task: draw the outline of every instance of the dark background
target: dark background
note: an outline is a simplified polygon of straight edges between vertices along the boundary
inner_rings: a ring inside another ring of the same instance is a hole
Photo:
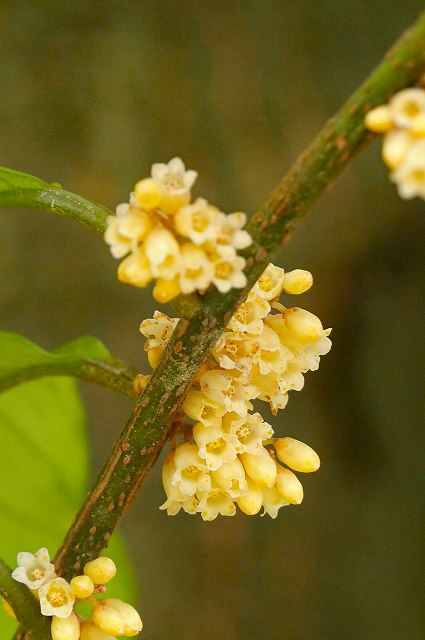
[[[243,640],[337,640],[418,639],[425,636],[423,604],[425,454],[423,381],[425,295],[423,290],[425,202],[402,202],[387,179],[377,141],[357,158],[278,257],[284,269],[307,268],[315,275],[315,287],[296,302],[320,316],[325,326],[333,326],[333,351],[323,359],[320,371],[306,376],[306,386],[272,422],[277,433],[307,441],[322,455],[321,472],[304,479],[306,498],[301,507],[281,510],[278,519],[240,516],[203,523],[200,517],[168,517],[157,508],[163,501],[159,464],[148,480],[123,526],[138,574],[144,639]],[[18,0],[0,3],[0,164],[36,175],[113,208],[126,200],[134,182],[148,174],[151,164],[179,155],[200,174],[193,195],[205,197],[225,211],[243,210],[252,213],[324,122],[367,75],[386,50],[423,8],[423,2],[323,0],[82,2]],[[100,237],[82,227],[42,212],[5,210],[0,213],[0,328],[21,333],[48,349],[85,333],[99,336],[114,354],[147,371],[138,324],[156,309],[149,292],[119,284],[115,275],[117,264]],[[106,390],[84,386],[83,393],[90,415],[93,470],[95,475],[130,412],[130,402]]]

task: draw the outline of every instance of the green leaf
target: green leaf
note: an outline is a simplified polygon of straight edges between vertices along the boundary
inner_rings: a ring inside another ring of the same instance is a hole
[[[0,167],[0,207],[19,207],[43,209],[59,215],[73,219],[102,234],[106,227],[107,217],[113,213],[107,208],[62,189],[59,183],[50,184],[33,176],[4,167]]]
[[[48,377],[27,383],[4,392],[0,397],[0,553],[12,567],[16,567],[16,555],[20,550],[33,552],[45,545],[54,556],[86,494],[88,475],[88,449],[86,435],[86,420],[75,380],[63,377]],[[119,572],[107,592],[134,603],[135,580],[121,540],[112,538],[108,554],[116,560]],[[14,631],[17,624],[0,612],[0,627],[5,638]],[[22,350],[17,357],[22,358]]]
[[[0,332],[0,391],[11,387],[27,380],[49,375],[82,375],[89,366],[93,368],[93,360],[111,362],[111,356],[102,343],[96,338],[88,336],[81,337],[57,348],[51,353],[44,350],[20,335],[8,332]]]
[[[35,345],[25,338],[16,334],[5,332],[0,332],[0,392],[26,381],[46,376],[57,375],[66,375],[73,376],[111,388],[133,398],[137,396],[133,383],[134,379],[138,372],[135,368],[121,361],[113,359],[102,343],[96,338],[85,336],[56,348],[52,352],[48,352]]]

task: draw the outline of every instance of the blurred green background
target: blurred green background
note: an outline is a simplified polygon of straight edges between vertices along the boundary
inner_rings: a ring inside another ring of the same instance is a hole
[[[145,640],[206,640],[340,640],[413,639],[425,638],[423,533],[424,529],[425,456],[423,364],[425,202],[401,202],[380,161],[377,141],[356,159],[281,253],[279,263],[287,269],[306,268],[315,274],[315,288],[296,301],[321,317],[325,326],[333,326],[333,349],[316,374],[306,375],[306,386],[272,422],[278,434],[296,437],[311,444],[321,454],[322,471],[304,480],[306,499],[301,507],[282,510],[277,520],[239,515],[204,524],[199,517],[168,517],[157,508],[163,501],[159,464],[143,488],[123,526],[138,575]],[[367,75],[386,50],[424,7],[419,0],[390,3],[378,0],[334,0],[86,1],[17,0],[0,2],[0,140],[0,164],[30,173],[111,207],[126,200],[134,182],[148,174],[151,164],[179,155],[201,174],[194,190],[226,211],[243,210],[252,213],[324,122]],[[37,211],[0,211],[0,329],[19,332],[47,349],[86,333],[99,336],[113,353],[148,371],[138,324],[156,308],[148,292],[117,283],[116,263],[99,236],[70,222]],[[90,418],[93,478],[130,412],[130,402],[106,390],[83,386]]]

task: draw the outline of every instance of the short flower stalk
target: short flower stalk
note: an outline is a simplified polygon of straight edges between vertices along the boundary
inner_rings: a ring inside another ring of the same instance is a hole
[[[294,471],[305,473],[317,470],[320,465],[319,457],[308,445],[288,437],[275,439],[273,429],[253,407],[257,400],[268,402],[274,415],[287,404],[289,391],[303,389],[305,372],[318,369],[321,356],[331,348],[330,329],[324,330],[318,317],[298,307],[287,308],[278,301],[281,293],[297,295],[309,289],[313,280],[310,273],[299,269],[286,273],[280,268],[270,264],[232,318],[226,330],[217,342],[182,404],[185,419],[179,424],[171,442],[171,450],[163,465],[163,483],[167,499],[160,508],[175,516],[181,509],[190,514],[200,513],[203,520],[210,521],[220,515],[234,516],[237,507],[247,515],[254,515],[262,509],[274,519],[282,506],[300,504],[303,498],[303,488]],[[147,340],[145,346],[150,364],[155,369],[178,321],[157,311],[152,318],[142,322],[140,329]],[[179,444],[179,433],[184,441]]]
[[[108,640],[117,636],[134,637],[142,630],[143,624],[137,611],[130,605],[118,599],[97,598],[93,596],[106,592],[106,584],[116,575],[116,565],[110,558],[100,557],[84,565],[84,574],[76,576],[69,582],[56,574],[54,565],[50,561],[49,553],[45,547],[34,553],[22,552],[17,555],[18,566],[12,573],[12,578],[26,585],[39,602],[41,614],[51,618],[51,640]],[[92,620],[84,620],[74,607],[82,602],[90,603],[93,608]],[[13,609],[7,602],[3,600],[3,608],[10,616],[16,618]]]

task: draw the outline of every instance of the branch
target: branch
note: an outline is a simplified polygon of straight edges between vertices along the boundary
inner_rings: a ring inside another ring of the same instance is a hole
[[[363,125],[365,113],[374,106],[386,102],[394,92],[414,83],[425,70],[425,14],[422,14],[416,23],[387,54],[381,64],[332,119],[325,126],[319,135],[295,163],[260,210],[254,215],[247,228],[254,240],[254,244],[243,252],[247,260],[248,286],[242,291],[233,290],[224,295],[214,290],[202,296],[202,308],[195,297],[181,298],[176,305],[185,307],[185,316],[194,316],[180,321],[159,365],[155,371],[149,384],[140,398],[93,489],[75,520],[56,556],[55,565],[60,573],[69,579],[89,560],[96,556],[106,545],[112,532],[128,508],[155,461],[169,433],[171,422],[198,369],[227,324],[235,309],[246,297],[248,292],[277,251],[307,215],[312,204],[340,173],[363,144],[372,138]]]
[[[27,381],[46,376],[75,376],[87,381],[111,388],[132,398],[137,397],[133,383],[138,371],[131,366],[118,360],[113,360],[109,362],[79,357],[65,356],[55,362],[46,362],[42,364],[30,365],[14,371],[8,372],[4,375],[0,375],[0,392]]]
[[[0,593],[12,607],[16,616],[30,634],[31,640],[51,640],[51,634],[50,627],[51,620],[42,615],[40,611],[40,607],[38,602],[29,589],[25,585],[18,582],[11,577],[12,570],[0,557]]]

